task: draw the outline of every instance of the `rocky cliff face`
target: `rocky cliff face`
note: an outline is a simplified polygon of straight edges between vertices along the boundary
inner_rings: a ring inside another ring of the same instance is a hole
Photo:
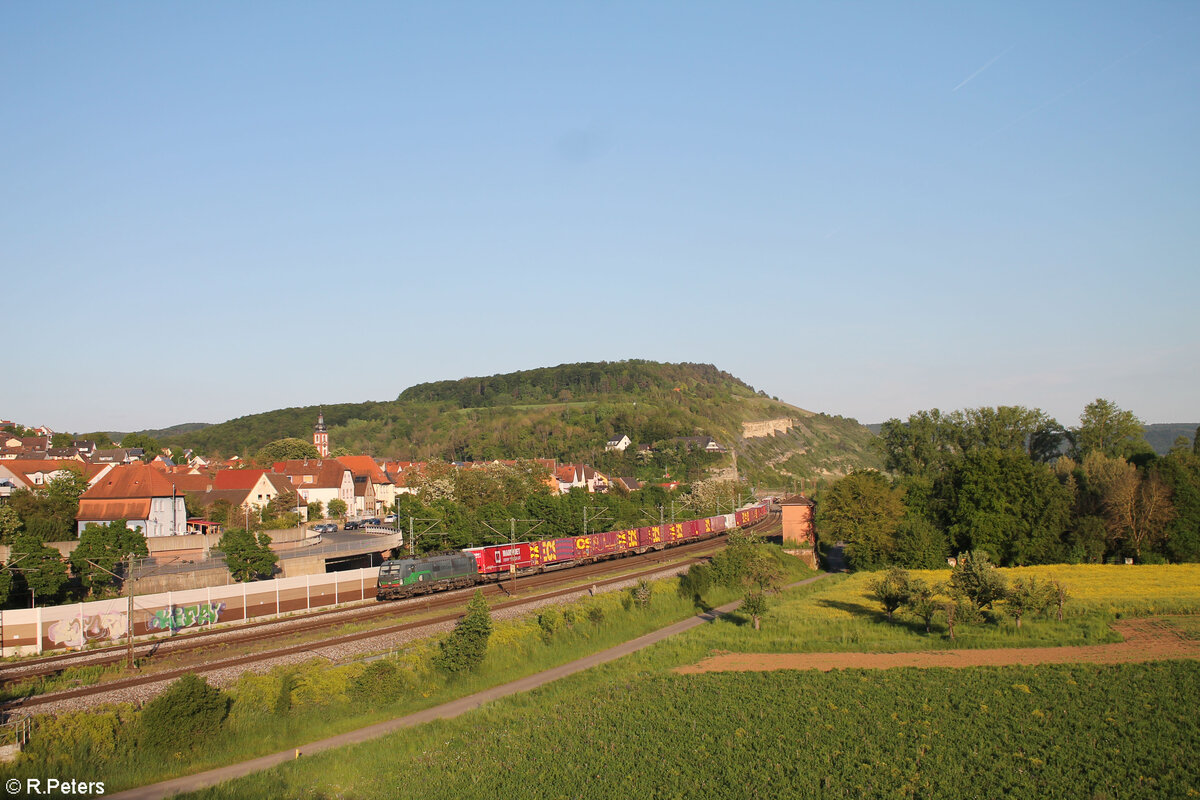
[[[742,422],[743,431],[742,435],[744,439],[759,438],[786,432],[796,425],[797,420],[790,418],[775,419],[755,422]]]

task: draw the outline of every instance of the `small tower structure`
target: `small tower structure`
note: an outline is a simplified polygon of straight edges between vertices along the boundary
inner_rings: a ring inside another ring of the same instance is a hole
[[[817,566],[816,554],[815,505],[814,501],[802,494],[785,497],[779,501],[782,517],[783,537],[783,547],[785,551],[801,558],[813,568]]]
[[[323,420],[323,410],[319,415],[317,423],[314,428],[313,439],[313,443],[317,450],[320,457],[326,459],[329,455],[329,445],[327,428]]]

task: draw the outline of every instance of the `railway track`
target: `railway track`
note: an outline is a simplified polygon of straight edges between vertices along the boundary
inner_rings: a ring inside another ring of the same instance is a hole
[[[664,551],[517,578],[515,590],[510,589],[507,581],[377,605],[317,613],[298,619],[244,624],[237,628],[190,634],[183,640],[143,643],[134,649],[139,660],[180,656],[223,645],[245,646],[298,636],[335,625],[356,624],[409,612],[422,613],[461,605],[465,594],[481,588],[488,597],[511,597],[515,591],[523,592],[570,582],[571,586],[493,603],[493,610],[521,607],[581,592],[580,584],[595,576],[594,586],[600,587],[663,571],[663,562],[683,560],[683,564],[701,560],[725,544],[722,536]],[[83,698],[169,680],[189,672],[202,673],[246,666],[320,648],[347,644],[456,621],[461,614],[454,612],[311,641],[124,678],[93,685],[22,698],[0,704],[0,713],[29,709],[74,698]],[[115,664],[127,659],[125,646],[81,653],[52,656],[0,670],[0,679],[10,683],[56,674],[71,667]],[[625,572],[633,559],[647,566],[633,574]],[[615,577],[599,577],[612,572],[623,572]],[[87,661],[70,661],[73,655]]]

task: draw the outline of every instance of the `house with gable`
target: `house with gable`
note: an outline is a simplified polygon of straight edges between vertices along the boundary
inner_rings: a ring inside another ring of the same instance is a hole
[[[623,451],[633,443],[627,434],[616,434],[605,443],[605,451]]]
[[[13,459],[0,461],[0,479],[10,480],[14,487],[32,490],[39,490],[51,481],[71,471],[81,473],[90,485],[111,468],[112,465],[104,465],[86,464],[72,460],[28,459]]]
[[[582,488],[591,493],[606,493],[611,483],[606,476],[586,464],[567,464],[557,468],[556,477],[560,493],[566,493],[575,488]]]
[[[327,459],[301,459],[277,462],[272,467],[272,472],[286,476],[290,481],[302,503],[320,502],[326,510],[331,500],[340,499],[345,503],[349,513],[354,511],[356,507],[354,478],[350,470],[336,458]]]
[[[396,488],[392,481],[376,461],[371,456],[339,456],[339,461],[351,470],[356,489],[356,504],[361,497],[361,505],[357,507],[357,514],[377,515],[395,503]]]
[[[187,516],[183,494],[162,471],[144,464],[112,465],[80,498],[77,519],[78,531],[82,532],[88,523],[106,524],[123,518],[129,528],[139,530],[147,537],[182,535],[187,533]]]

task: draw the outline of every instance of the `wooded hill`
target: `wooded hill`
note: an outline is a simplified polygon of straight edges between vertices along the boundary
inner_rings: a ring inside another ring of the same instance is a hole
[[[334,450],[400,459],[472,461],[537,457],[589,462],[609,474],[659,480],[670,464],[683,465],[688,474],[671,477],[692,480],[706,470],[732,469],[733,454],[686,457],[687,444],[671,441],[680,437],[711,436],[724,447],[736,450],[739,473],[756,485],[787,489],[799,481],[844,474],[856,468],[882,466],[869,444],[873,435],[854,420],[811,412],[782,402],[711,365],[631,360],[563,365],[506,374],[420,384],[404,390],[395,401],[289,408],[244,417],[167,438],[163,441],[217,456],[251,456],[267,442],[287,437],[309,440],[318,412],[323,412]],[[624,432],[635,444],[624,453],[605,453],[604,442]],[[638,444],[653,444],[660,457],[636,456]]]

